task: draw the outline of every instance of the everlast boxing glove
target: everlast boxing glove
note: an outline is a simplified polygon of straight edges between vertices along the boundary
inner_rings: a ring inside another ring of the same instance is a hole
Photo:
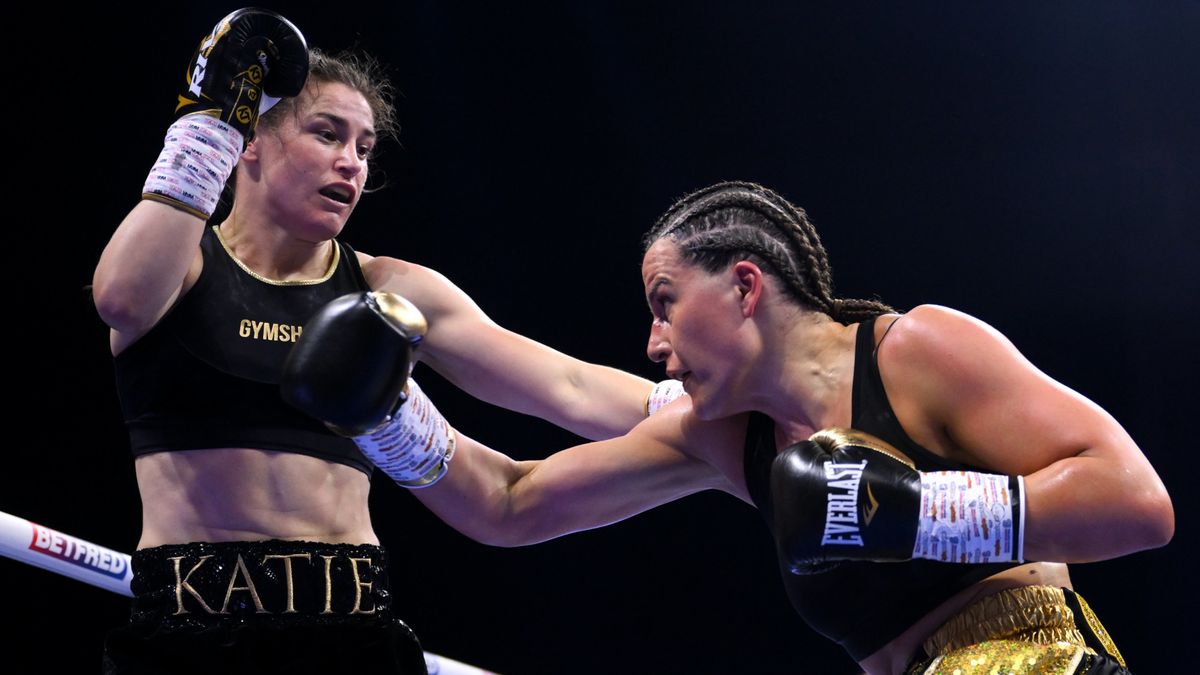
[[[418,309],[402,297],[384,291],[349,294],[332,301],[307,322],[285,361],[280,387],[283,400],[324,423],[336,432],[352,438],[366,457],[398,483],[406,487],[422,487],[433,484],[445,474],[454,449],[454,431],[409,376],[415,350],[426,332],[426,321]]]
[[[1023,485],[1022,478],[966,471],[918,472],[909,458],[879,438],[856,430],[828,429],[783,450],[772,463],[770,483],[778,548],[790,570],[798,575],[819,572],[842,560],[901,561],[916,558],[959,563],[983,563],[1022,561],[1023,525]]]

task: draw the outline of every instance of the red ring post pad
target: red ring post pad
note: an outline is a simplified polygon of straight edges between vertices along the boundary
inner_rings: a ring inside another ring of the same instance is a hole
[[[0,554],[125,596],[131,596],[130,584],[132,577],[130,556],[0,511]]]

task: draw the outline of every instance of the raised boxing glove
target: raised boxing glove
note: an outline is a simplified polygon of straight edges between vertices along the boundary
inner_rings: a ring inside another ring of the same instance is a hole
[[[284,17],[266,10],[251,8],[238,10],[223,18],[203,40],[190,61],[175,111],[178,118],[167,131],[163,149],[144,183],[142,198],[162,202],[206,220],[214,212],[223,189],[238,160],[239,154],[253,135],[260,114],[281,97],[294,96],[302,91],[308,71],[308,50],[302,33]]]

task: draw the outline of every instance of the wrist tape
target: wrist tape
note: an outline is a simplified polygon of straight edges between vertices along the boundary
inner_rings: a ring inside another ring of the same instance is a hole
[[[444,477],[455,449],[454,431],[413,379],[409,379],[407,399],[390,419],[372,432],[354,437],[354,441],[369,460],[400,485],[410,488],[428,487]]]
[[[242,134],[228,124],[206,114],[192,114],[179,118],[168,129],[162,150],[146,179],[143,189],[143,198],[164,202],[206,219],[214,212],[226,182],[236,166],[243,144]]]
[[[655,384],[648,396],[646,403],[646,415],[649,416],[654,414],[658,410],[685,394],[681,381],[671,379],[662,381]]]
[[[962,471],[921,472],[921,501],[918,530],[912,557],[948,562],[967,563],[1023,562],[1024,510],[1024,489],[1022,477]]]

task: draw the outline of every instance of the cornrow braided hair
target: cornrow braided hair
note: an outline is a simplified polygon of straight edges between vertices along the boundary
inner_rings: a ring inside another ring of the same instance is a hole
[[[684,259],[710,272],[721,271],[737,260],[749,259],[782,281],[789,295],[806,308],[817,310],[846,325],[895,310],[882,302],[871,300],[835,298],[829,259],[816,231],[804,210],[795,206],[770,189],[751,182],[732,181],[719,183],[684,196],[662,215],[643,239],[644,251],[665,236],[676,243]]]

